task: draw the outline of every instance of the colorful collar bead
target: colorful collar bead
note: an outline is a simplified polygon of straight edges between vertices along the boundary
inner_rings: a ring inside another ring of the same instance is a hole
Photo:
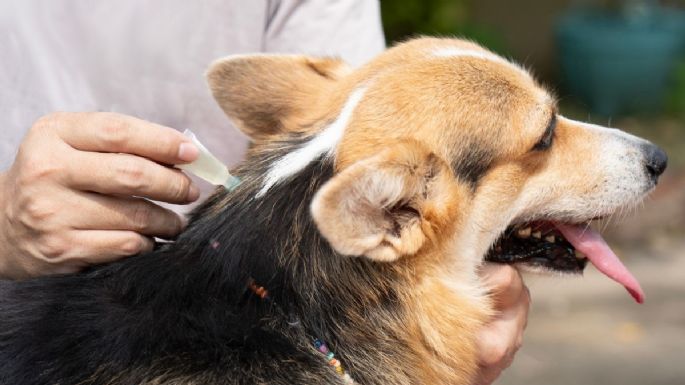
[[[336,359],[334,353],[330,351],[326,344],[319,339],[315,339],[313,343],[315,348],[324,355],[329,365],[333,367],[338,375],[342,377],[345,384],[355,384],[354,380],[350,376],[348,373],[346,373],[339,360]]]
[[[330,366],[333,367],[337,374],[342,377],[345,384],[350,385],[356,384],[349,374],[345,372],[340,361],[335,358],[335,354],[329,349],[325,343],[318,339],[314,339],[313,344],[317,351],[323,355]],[[268,292],[264,287],[257,285],[254,280],[249,280],[248,286],[252,292],[263,300],[270,300]]]

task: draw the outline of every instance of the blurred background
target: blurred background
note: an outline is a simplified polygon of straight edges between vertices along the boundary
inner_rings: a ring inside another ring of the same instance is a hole
[[[497,383],[501,385],[564,385],[568,384],[685,385],[685,1],[592,0],[380,0],[388,44],[421,34],[468,37],[526,66],[559,97],[562,113],[570,117],[619,128],[644,137],[662,146],[669,154],[669,166],[657,189],[638,211],[619,220],[615,219],[603,224],[605,236],[641,282],[647,296],[645,305],[637,305],[620,286],[588,267],[584,279],[525,277],[532,291],[533,304],[524,345],[512,366]]]

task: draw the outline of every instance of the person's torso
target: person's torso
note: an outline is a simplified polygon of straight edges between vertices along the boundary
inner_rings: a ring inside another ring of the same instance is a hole
[[[202,74],[212,60],[231,54],[261,51],[267,16],[267,2],[211,0],[192,2],[181,0],[122,1],[110,2],[74,1],[24,1],[2,2],[0,9],[0,50],[3,54],[3,69],[0,73],[0,115],[3,127],[0,154],[0,170],[10,165],[18,145],[25,132],[37,118],[53,111],[111,111],[124,113],[177,128],[191,128],[207,142],[218,140],[217,136],[230,131],[235,140],[226,143],[233,148],[221,148],[229,162],[240,159],[245,143],[230,127],[229,121],[213,101]],[[202,122],[203,127],[190,127],[197,122]]]

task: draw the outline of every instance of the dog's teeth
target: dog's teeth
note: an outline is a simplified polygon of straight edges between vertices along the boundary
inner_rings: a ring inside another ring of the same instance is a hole
[[[526,238],[530,237],[531,233],[531,229],[532,228],[528,227],[524,229],[519,229],[517,232],[517,236],[521,238]]]
[[[584,254],[577,250],[575,250],[575,257],[578,259],[585,259],[587,258]]]
[[[542,235],[541,231],[535,231],[537,232],[533,232],[532,235],[534,238],[541,239]]]
[[[545,240],[550,243],[555,243],[555,236],[553,235],[549,235],[545,237]]]

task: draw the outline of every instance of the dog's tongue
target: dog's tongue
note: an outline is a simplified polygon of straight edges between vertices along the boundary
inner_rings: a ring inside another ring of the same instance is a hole
[[[644,297],[644,293],[638,281],[628,270],[619,259],[599,233],[587,226],[570,225],[558,223],[553,223],[563,235],[575,248],[586,256],[598,270],[610,278],[623,285],[635,300],[639,303],[643,303]]]

